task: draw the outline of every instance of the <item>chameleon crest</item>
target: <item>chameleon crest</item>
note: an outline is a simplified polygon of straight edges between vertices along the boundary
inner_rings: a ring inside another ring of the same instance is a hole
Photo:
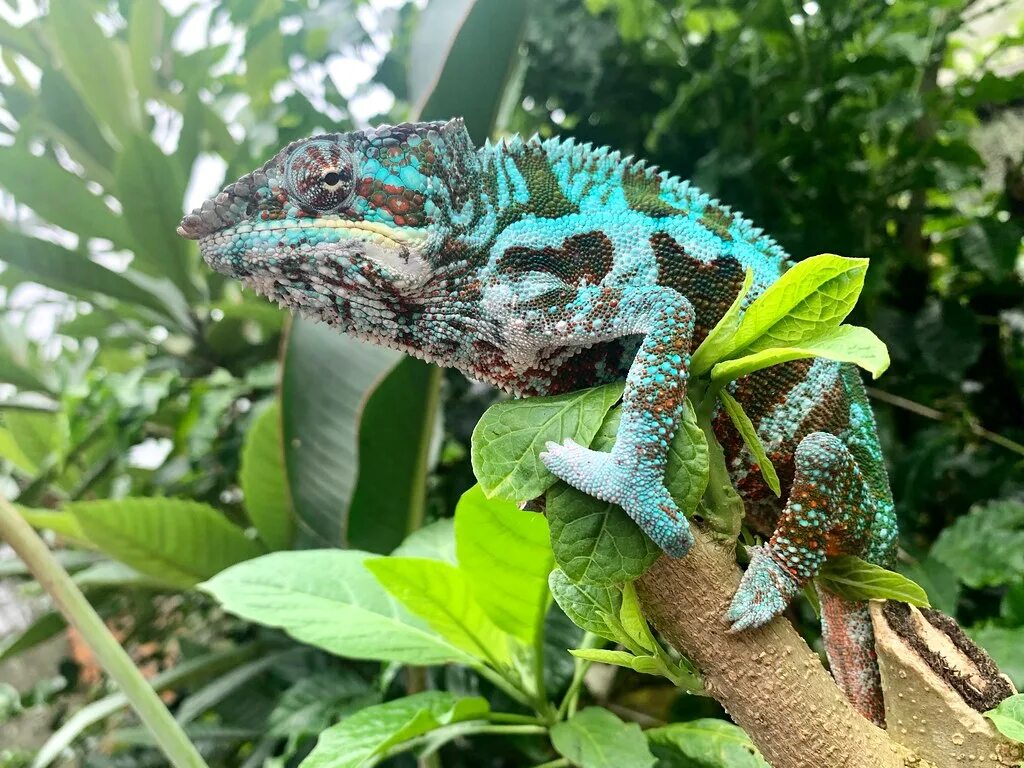
[[[185,217],[178,232],[197,241],[207,263],[281,304],[363,339],[406,351],[520,395],[553,394],[625,378],[621,422],[612,452],[602,453],[574,443],[550,444],[540,456],[552,473],[588,494],[621,506],[669,555],[684,556],[694,541],[688,523],[663,483],[667,456],[683,412],[691,353],[738,296],[748,271],[752,276],[749,303],[792,265],[782,249],[747,220],[685,182],[617,152],[567,140],[509,139],[475,149],[459,119],[444,123],[417,123],[318,136],[294,143]],[[784,502],[776,500],[727,414],[717,413],[713,424],[746,507],[748,524],[767,538],[753,556],[725,619],[738,631],[760,626],[780,614],[829,557],[851,553],[888,566],[895,555],[895,512],[870,408],[857,369],[832,360],[798,360],[755,372],[730,384],[780,475]],[[861,712],[881,724],[884,711],[867,607],[821,591],[825,642],[835,678]]]

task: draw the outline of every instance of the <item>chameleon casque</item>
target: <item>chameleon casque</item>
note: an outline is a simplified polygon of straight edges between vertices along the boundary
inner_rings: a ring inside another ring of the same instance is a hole
[[[754,276],[747,304],[792,265],[785,252],[751,223],[680,179],[613,151],[558,139],[508,139],[477,149],[458,119],[321,135],[293,143],[184,218],[177,232],[197,241],[208,264],[285,306],[361,339],[407,352],[521,396],[552,394],[626,378],[620,430],[611,453],[599,453],[571,442],[548,445],[541,459],[556,476],[599,499],[619,504],[667,554],[683,557],[694,542],[687,523],[663,485],[666,454],[683,409],[690,354],[737,297],[749,268]],[[769,539],[756,549],[726,617],[737,631],[756,627],[779,615],[830,555],[853,554],[890,566],[896,549],[896,517],[872,415],[859,374],[852,366],[824,359],[792,361],[756,372],[729,385],[755,426],[781,478],[785,504],[775,499],[724,411],[713,422],[752,526]],[[834,676],[858,710],[882,725],[883,707],[867,607],[822,592],[824,637]]]

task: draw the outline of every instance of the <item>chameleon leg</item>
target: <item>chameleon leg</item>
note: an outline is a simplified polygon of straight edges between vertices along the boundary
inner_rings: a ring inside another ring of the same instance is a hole
[[[794,453],[795,470],[793,486],[786,506],[768,543],[753,550],[751,561],[727,613],[735,631],[763,625],[782,612],[791,600],[820,569],[827,556],[846,554],[869,554],[869,546],[878,534],[871,529],[884,503],[870,491],[854,458],[839,437],[823,432],[816,432],[804,437]],[[886,530],[881,535],[893,536],[895,532]],[[889,519],[883,513],[878,519]]]
[[[817,590],[821,605],[823,639],[833,677],[840,688],[859,712],[877,725],[884,727],[885,723],[883,698],[872,625],[867,603],[847,601],[819,586]]]
[[[596,452],[570,441],[562,445],[549,443],[541,458],[553,473],[575,487],[599,499],[620,505],[661,548],[673,556],[684,556],[694,542],[687,522],[663,484],[668,449],[678,425],[683,407],[694,315],[690,301],[672,289],[654,287],[630,292],[624,291],[610,304],[616,313],[612,321],[618,324],[624,335],[643,334],[644,338],[629,371],[623,396],[622,417],[616,441],[610,453]]]

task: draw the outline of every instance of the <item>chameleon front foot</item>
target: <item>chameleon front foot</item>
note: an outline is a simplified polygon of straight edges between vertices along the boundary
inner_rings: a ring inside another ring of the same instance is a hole
[[[731,624],[732,631],[741,631],[762,626],[783,612],[790,602],[800,592],[800,587],[782,565],[773,557],[768,547],[753,547],[751,560],[738,589],[726,614],[726,618]]]
[[[572,486],[598,499],[620,505],[651,539],[668,554],[675,557],[684,557],[694,542],[688,523],[665,488],[660,477],[620,462],[613,454],[594,451],[568,439],[562,445],[549,441],[540,458],[551,472]]]

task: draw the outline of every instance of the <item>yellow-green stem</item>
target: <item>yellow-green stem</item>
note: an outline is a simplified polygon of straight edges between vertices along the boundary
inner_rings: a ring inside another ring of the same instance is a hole
[[[117,684],[144,725],[149,729],[158,745],[175,768],[207,768],[204,760],[125,651],[108,630],[99,616],[65,570],[61,567],[44,542],[7,499],[0,497],[0,534],[20,557],[69,623],[77,630],[104,670]]]

